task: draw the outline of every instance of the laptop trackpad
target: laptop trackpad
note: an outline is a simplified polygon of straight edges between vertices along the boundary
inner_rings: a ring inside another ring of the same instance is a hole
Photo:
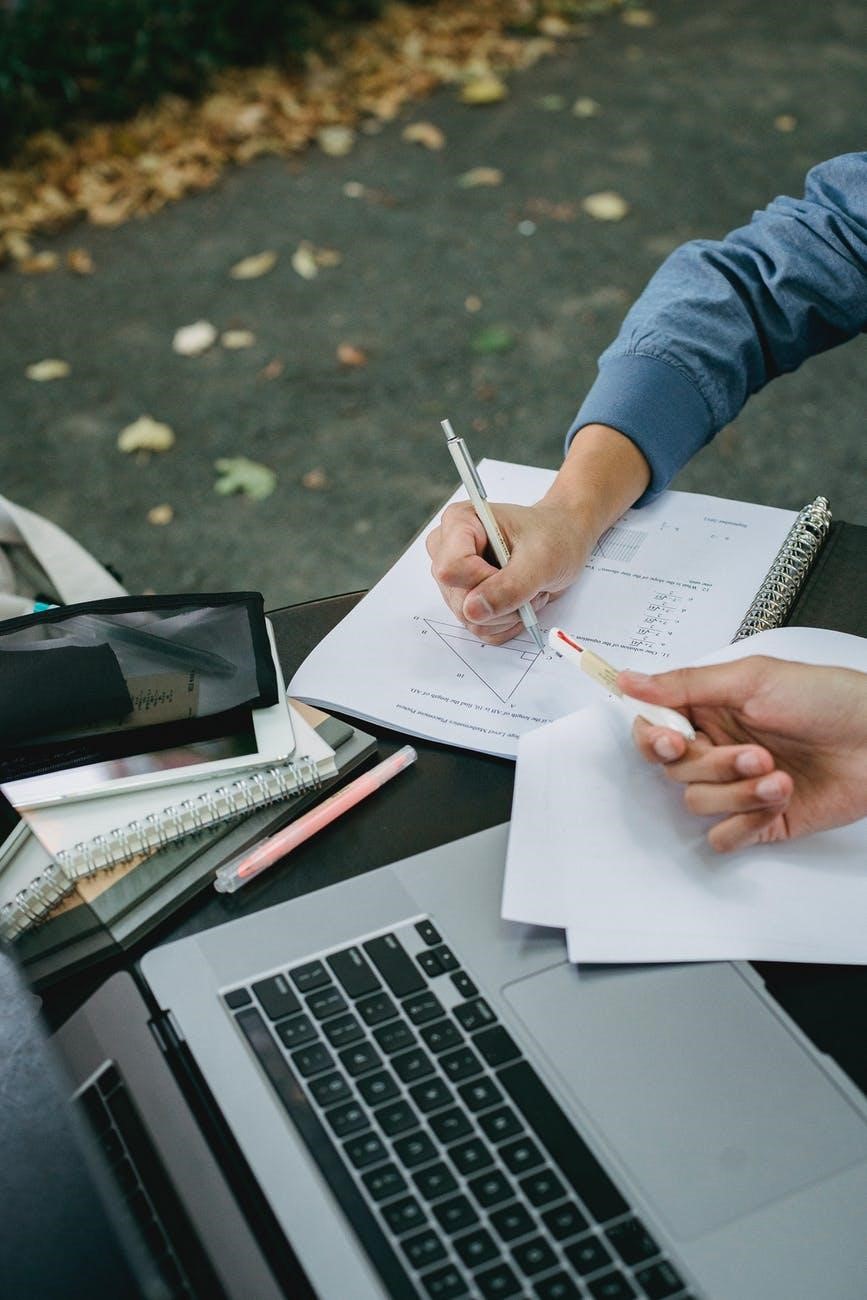
[[[767,1004],[731,965],[715,963],[706,965],[623,968],[579,972],[568,963],[505,987],[502,993],[572,1093],[579,1109],[590,1120],[590,1132],[601,1134],[678,1238],[688,1240],[859,1161],[867,1156],[867,1125]]]

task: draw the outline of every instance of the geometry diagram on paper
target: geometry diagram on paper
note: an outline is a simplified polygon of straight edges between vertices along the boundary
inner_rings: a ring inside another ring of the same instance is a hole
[[[492,646],[479,641],[463,626],[424,618],[421,622],[496,698],[505,703],[510,700],[530,670],[542,656],[533,641],[524,633],[503,646]]]

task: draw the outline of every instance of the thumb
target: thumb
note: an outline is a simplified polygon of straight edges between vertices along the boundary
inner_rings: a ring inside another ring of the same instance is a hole
[[[658,703],[673,707],[718,706],[742,709],[747,700],[755,694],[761,683],[763,672],[760,661],[756,656],[723,664],[684,668],[653,675],[647,675],[626,670],[618,674],[617,685],[626,694],[650,703]]]
[[[520,605],[531,600],[540,590],[535,567],[514,554],[503,570],[496,570],[474,588],[465,598],[462,609],[464,615],[470,622],[481,623],[516,611]]]

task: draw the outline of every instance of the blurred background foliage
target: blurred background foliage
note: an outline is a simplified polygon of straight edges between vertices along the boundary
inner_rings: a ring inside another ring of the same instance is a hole
[[[0,0],[0,157],[9,158],[27,135],[45,129],[64,131],[90,122],[122,119],[168,92],[193,97],[201,93],[217,70],[297,57],[317,45],[334,26],[368,20],[379,15],[385,0]]]

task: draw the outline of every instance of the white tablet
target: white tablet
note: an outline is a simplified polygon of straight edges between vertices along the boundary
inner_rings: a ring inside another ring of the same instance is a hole
[[[271,623],[266,619],[268,635],[277,678],[279,696],[277,704],[266,708],[248,709],[238,730],[225,735],[146,753],[134,754],[10,781],[0,786],[7,799],[17,808],[34,808],[168,784],[174,781],[187,781],[232,775],[246,769],[269,766],[290,759],[295,749],[295,739]],[[244,714],[242,710],[233,710],[234,715]]]

